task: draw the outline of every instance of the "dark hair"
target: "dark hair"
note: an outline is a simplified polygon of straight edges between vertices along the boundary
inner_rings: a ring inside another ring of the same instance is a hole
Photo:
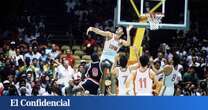
[[[98,57],[97,53],[93,53],[91,56],[92,61],[94,62],[99,61],[99,57]]]
[[[32,94],[33,96],[37,96],[39,93],[39,88],[36,86],[35,85],[32,89]]]
[[[19,82],[19,86],[22,87],[22,86],[26,86],[26,80],[25,79],[21,79]]]
[[[38,59],[37,58],[33,58],[32,61],[38,61]]]
[[[205,81],[201,81],[200,84],[199,84],[201,89],[206,89],[207,87],[207,83]]]
[[[173,61],[173,65],[176,66],[180,63],[180,59],[178,55],[176,54],[174,54]]]
[[[122,28],[124,31],[125,27],[123,26],[119,26],[121,25],[115,27],[116,31],[118,28]]]
[[[128,58],[126,56],[122,55],[119,60],[120,66],[123,68],[125,68],[128,62]]]
[[[30,63],[30,58],[28,57],[26,57],[25,62],[28,66]]]
[[[24,65],[24,63],[22,59],[19,59],[18,62],[19,65],[22,66]]]
[[[126,35],[125,27],[123,26],[116,26],[115,30],[116,28],[115,32],[118,28],[122,28],[123,32],[123,36],[122,36],[123,38],[125,34]]]
[[[147,55],[143,55],[139,58],[141,65],[142,66],[144,67],[148,65],[149,61],[149,57]]]
[[[161,62],[157,60],[157,61],[154,62],[154,65],[157,64],[161,65]]]
[[[13,85],[11,85],[9,89],[9,95],[12,96],[17,96],[18,94],[16,87]]]

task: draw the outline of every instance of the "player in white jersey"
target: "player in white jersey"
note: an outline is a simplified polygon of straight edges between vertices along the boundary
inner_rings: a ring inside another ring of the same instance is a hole
[[[120,48],[122,46],[130,46],[130,31],[132,27],[133,26],[130,26],[126,29],[127,33],[127,40],[122,39],[119,37],[123,36],[124,32],[123,33],[123,29],[122,27],[118,27],[118,28],[115,33],[114,33],[107,31],[103,31],[97,28],[93,27],[89,27],[87,31],[87,36],[90,31],[91,31],[102,36],[106,38],[106,40],[104,46],[103,52],[101,56],[101,61],[106,60],[111,61],[109,62],[114,63],[114,60],[117,54],[117,52]]]
[[[117,83],[118,81],[117,86],[118,86],[116,90],[116,86],[113,87],[114,91],[117,90],[117,95],[122,96],[128,95],[126,93],[126,89],[125,87],[126,81],[128,77],[130,74],[130,70],[127,66],[128,58],[126,56],[122,55],[119,59],[119,67],[115,67],[115,65],[113,65],[112,70],[113,75],[116,80],[117,78]]]
[[[121,36],[123,36],[124,32],[122,27],[118,27],[118,28],[115,33],[113,33],[108,31],[104,31],[94,27],[89,27],[87,30],[87,36],[90,31],[100,35],[106,38],[106,40],[104,46],[103,52],[100,59],[101,62],[105,62],[106,66],[105,64],[104,70],[108,70],[110,69],[111,71],[111,65],[115,63],[114,60],[117,55],[117,51],[119,50],[121,46],[130,46],[130,30],[131,30],[133,26],[130,26],[126,28],[127,36],[127,40],[121,39]],[[104,80],[101,81],[101,90],[102,95],[105,90],[104,81],[106,76],[105,73],[102,79],[104,79]],[[114,92],[113,90],[112,92]]]
[[[139,59],[140,66],[136,71],[131,74],[130,75],[130,76],[126,82],[126,91],[128,95],[130,90],[129,87],[131,79],[132,81],[133,79],[133,84],[134,94],[137,96],[152,96],[153,94],[153,84],[157,83],[157,79],[154,72],[148,67],[149,61],[149,60],[148,56],[144,55],[142,55]]]
[[[175,90],[174,86],[176,81],[179,79],[177,79],[178,77],[178,73],[179,75],[178,71],[175,70],[173,66],[174,65],[165,65],[165,66],[162,71],[163,75],[163,85],[159,95],[162,96],[173,96],[174,94],[174,90]]]

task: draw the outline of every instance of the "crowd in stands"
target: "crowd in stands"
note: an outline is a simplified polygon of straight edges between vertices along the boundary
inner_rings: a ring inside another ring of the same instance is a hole
[[[99,27],[101,29],[112,31],[114,31],[113,25],[114,13],[114,7],[115,1],[109,0],[81,0],[77,1],[73,0],[65,0],[66,14],[68,16],[68,20],[70,20],[65,22],[69,24],[68,27],[68,34],[69,32],[72,36],[76,36],[78,37],[73,37],[74,39],[81,40],[79,39],[84,40],[86,36],[85,32],[88,27],[91,26]],[[98,38],[98,44],[100,44],[99,40],[100,41],[104,41],[102,39]],[[97,42],[97,39],[96,40]]]
[[[58,44],[50,43],[49,44],[47,40],[48,36],[45,31],[45,26],[43,17],[33,17],[27,16],[25,17],[17,17],[17,21],[21,24],[11,27],[14,29],[8,29],[4,31],[0,34],[2,42],[0,50],[1,57],[0,58],[0,95],[7,96],[38,96],[71,95],[77,95],[70,92],[72,91],[66,88],[73,85],[77,85],[85,79],[86,67],[87,63],[91,62],[91,58],[90,55],[94,52],[101,54],[102,50],[100,46],[96,46],[96,41],[89,36],[86,40],[83,41],[83,45],[75,45],[71,47],[67,45]]]
[[[74,92],[72,90],[73,86],[76,86],[85,79],[86,76],[87,64],[92,61],[90,55],[95,52],[101,57],[104,38],[91,34],[83,39],[83,41],[76,45],[71,46],[63,44],[59,44],[48,42],[48,37],[51,35],[45,31],[47,27],[44,23],[46,19],[40,15],[39,17],[33,16],[23,16],[15,18],[15,24],[10,28],[0,27],[0,79],[0,96],[57,96],[88,95],[88,93]],[[208,45],[207,30],[199,30],[199,24],[196,23],[188,32],[178,31],[176,36],[171,39],[175,42],[162,43],[158,48],[157,55],[152,55],[151,50],[148,46],[148,41],[144,41],[143,45],[145,53],[155,56],[154,64],[159,69],[163,67],[167,63],[172,60],[176,70],[181,73],[179,74],[178,81],[175,86],[175,96],[203,96],[208,95],[208,50]],[[114,31],[112,14],[114,12],[106,9],[104,14],[102,4],[112,4],[111,0],[82,0],[78,1],[72,0],[67,0],[65,5],[67,6],[66,12],[72,17],[69,32],[73,34],[73,36],[84,36],[88,26],[92,25],[103,30]],[[95,12],[101,14],[99,15],[91,14]],[[109,9],[108,5],[104,8]]]

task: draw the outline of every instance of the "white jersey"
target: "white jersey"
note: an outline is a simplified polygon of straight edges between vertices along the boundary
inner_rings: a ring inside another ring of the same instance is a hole
[[[120,42],[120,40],[115,40],[115,34],[112,39],[108,40],[105,41],[103,52],[101,56],[101,61],[107,59],[111,61],[112,62],[114,62],[114,59],[117,54],[117,52],[120,48],[121,47]]]
[[[150,77],[150,69],[148,69],[144,72],[141,72],[138,68],[137,71],[135,81],[135,91],[137,96],[152,96],[152,90],[153,82],[151,78]]]
[[[130,74],[130,70],[128,68],[124,70],[123,68],[119,67],[118,68],[118,78],[117,76],[118,82],[118,87],[119,91],[118,95],[126,95],[125,84],[127,79]]]
[[[163,96],[173,96],[174,94],[174,85],[176,81],[177,83],[178,71],[174,70],[170,73],[172,74],[167,75],[163,75],[163,86],[160,92],[160,95]]]

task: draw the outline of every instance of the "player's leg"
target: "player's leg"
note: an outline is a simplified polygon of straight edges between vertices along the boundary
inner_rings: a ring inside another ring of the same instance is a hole
[[[104,89],[106,89],[105,86],[106,88],[105,81],[108,80],[109,80],[110,76],[110,70],[112,65],[113,64],[108,61],[110,60],[104,60],[100,63],[102,63],[101,66],[102,64],[102,69],[103,73],[102,78],[100,82],[100,93],[103,94],[104,94],[106,90]]]

